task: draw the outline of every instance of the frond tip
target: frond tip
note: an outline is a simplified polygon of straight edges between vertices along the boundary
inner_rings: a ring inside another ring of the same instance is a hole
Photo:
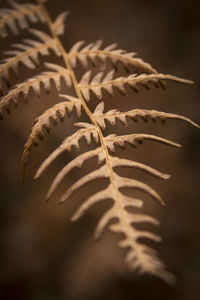
[[[159,258],[155,250],[138,241],[142,238],[146,238],[158,242],[160,241],[160,237],[148,231],[140,230],[134,228],[134,223],[150,223],[157,226],[159,223],[156,219],[148,215],[132,213],[125,209],[130,206],[133,208],[141,207],[142,201],[137,199],[124,196],[119,189],[124,186],[127,186],[141,189],[146,192],[151,196],[160,199],[156,192],[149,187],[137,181],[127,179],[118,175],[114,172],[113,176],[114,186],[111,182],[104,190],[99,191],[87,199],[78,209],[71,218],[72,221],[75,221],[82,217],[92,206],[99,202],[109,199],[113,199],[113,206],[107,211],[104,214],[101,218],[95,230],[95,239],[99,239],[107,226],[111,231],[125,234],[124,235],[124,239],[119,242],[119,246],[125,248],[129,248],[126,259],[126,262],[130,270],[137,270],[141,273],[145,273],[152,274],[163,279],[172,285],[175,279],[174,276],[165,269],[165,266]],[[99,177],[108,177],[108,170],[105,165],[99,169],[87,175],[70,187],[60,200],[62,202],[72,195],[73,192],[84,184]],[[109,225],[110,221],[118,219],[114,224]],[[113,157],[112,164],[114,166],[117,160]]]

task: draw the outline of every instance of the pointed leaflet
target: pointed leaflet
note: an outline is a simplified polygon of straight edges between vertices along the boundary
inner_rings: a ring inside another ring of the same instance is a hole
[[[106,145],[111,152],[115,153],[115,145],[119,145],[121,148],[125,148],[125,142],[128,142],[131,146],[136,147],[137,147],[137,144],[135,143],[142,144],[144,140],[150,140],[165,144],[166,145],[176,147],[181,147],[181,145],[173,142],[167,139],[159,137],[154,135],[144,134],[133,134],[118,136],[114,134],[112,134],[110,135],[105,137],[105,139]]]
[[[54,31],[57,35],[61,35],[64,34],[65,28],[65,24],[64,24],[66,19],[69,14],[69,12],[67,11],[63,11],[65,12],[60,13],[52,25]]]
[[[120,120],[121,121],[123,125],[127,126],[127,123],[126,118],[128,117],[134,121],[137,122],[137,117],[140,117],[144,122],[148,122],[148,118],[153,121],[160,120],[163,124],[167,119],[171,119],[183,121],[188,123],[194,126],[199,128],[199,125],[198,125],[188,118],[185,117],[177,114],[169,113],[153,110],[135,109],[125,112],[121,112],[115,109],[109,111],[105,113],[103,112],[104,108],[104,105],[102,101],[99,105],[103,108],[100,112],[96,113],[96,109],[93,114],[94,115],[96,120],[101,128],[105,130],[106,126],[105,120],[107,120],[113,127],[116,123],[116,119]]]
[[[53,64],[49,63],[45,63],[45,66],[50,69],[54,71],[55,72],[49,72],[51,71],[44,72],[25,81],[21,83],[16,85],[14,88],[9,91],[9,93],[2,98],[0,104],[0,118],[4,117],[2,116],[3,108],[4,108],[8,114],[10,111],[10,102],[14,102],[16,106],[18,105],[19,95],[21,92],[25,98],[27,97],[30,90],[32,88],[34,92],[37,96],[40,96],[41,90],[41,83],[43,84],[45,91],[50,91],[51,79],[54,82],[57,90],[60,91],[61,85],[61,79],[62,77],[65,81],[66,85],[71,88],[71,79],[69,71],[65,68],[58,65]]]
[[[92,206],[97,203],[106,199],[108,199],[112,198],[112,186],[110,185],[105,189],[96,193],[87,199],[78,209],[74,214],[71,219],[73,221],[75,221],[82,217],[89,209]]]
[[[103,101],[99,103],[96,107],[93,113],[93,117],[94,115],[96,120],[97,118],[97,117],[102,115],[104,110],[104,102]]]
[[[118,188],[127,187],[128,187],[140,190],[147,193],[149,195],[154,199],[161,203],[163,205],[165,205],[162,199],[156,191],[146,184],[140,181],[128,178],[122,177],[118,175],[115,172],[114,179],[115,177],[115,182]]]
[[[140,169],[152,175],[161,179],[169,179],[171,175],[162,173],[161,172],[141,163],[126,159],[122,159],[117,157],[111,157],[110,155],[110,160],[112,164],[113,168],[116,167],[132,167]]]
[[[52,37],[45,33],[38,30],[31,29],[30,32],[40,38],[41,42],[29,39],[24,39],[22,42],[24,43],[14,44],[11,46],[17,49],[13,50],[7,51],[5,53],[10,56],[13,56],[7,58],[3,60],[2,64],[0,64],[0,82],[4,77],[8,82],[9,78],[9,70],[12,69],[17,76],[19,72],[18,67],[19,63],[23,63],[27,67],[30,69],[34,69],[39,62],[39,54],[46,56],[50,54],[49,50],[51,49],[57,56],[61,56],[56,40],[51,38]]]
[[[87,199],[77,210],[72,217],[71,220],[74,221],[78,220],[80,218],[87,212],[90,207],[97,203],[106,199],[111,199],[115,200],[115,194],[113,190],[113,187],[114,186],[110,185],[105,189],[96,193]],[[130,198],[124,195],[118,191],[119,194],[121,199],[122,199],[122,204],[125,208],[127,206],[137,207],[141,207],[142,205],[142,200],[134,199],[135,198]]]
[[[86,175],[80,179],[78,181],[68,188],[68,189],[62,196],[59,201],[61,203],[62,203],[68,200],[72,195],[72,194],[84,185],[96,179],[101,178],[108,178],[109,176],[109,171],[107,165],[103,165],[103,166],[96,170]]]
[[[102,151],[101,147],[95,149],[82,154],[75,158],[64,167],[61,170],[57,175],[53,181],[49,189],[46,199],[49,199],[52,195],[56,189],[57,187],[66,175],[74,168],[81,168],[83,164],[86,160],[90,159],[98,155],[99,163],[102,162],[101,156],[102,152]]]
[[[141,214],[136,214],[130,213],[126,211],[123,211],[125,215],[126,219],[122,221],[120,220],[124,218],[122,218],[119,213],[119,209],[116,204],[103,215],[100,220],[96,228],[95,233],[95,239],[99,239],[101,236],[103,232],[111,220],[117,218],[119,221],[119,223],[113,223],[115,224],[109,226],[109,229],[115,232],[121,232],[126,234],[126,230],[129,229],[130,232],[130,225],[134,224],[135,223],[142,223],[146,222],[151,223],[154,225],[158,225],[159,223],[156,219],[150,216]],[[135,234],[134,238],[143,237],[145,237],[153,240],[154,241],[160,241],[160,237],[150,232],[144,231],[139,231],[138,229],[137,234]],[[124,223],[125,220],[126,223],[126,229],[124,229],[122,225],[121,227],[122,222]],[[135,232],[136,233],[136,229]]]
[[[91,74],[91,70],[90,70],[86,72],[81,79],[81,81],[79,83],[79,87],[83,96],[84,96],[85,100],[88,101],[90,100],[90,95],[89,91],[88,86],[90,80]]]
[[[156,74],[157,72],[151,65],[145,62],[141,59],[135,57],[136,53],[132,52],[128,54],[125,50],[119,49],[115,49],[117,46],[117,44],[113,44],[104,48],[105,49],[100,49],[103,40],[99,40],[90,44],[89,47],[85,47],[81,48],[85,42],[77,42],[72,48],[69,53],[69,59],[73,67],[76,67],[77,61],[78,59],[84,67],[88,67],[88,59],[94,63],[95,63],[98,58],[104,62],[109,58],[115,67],[119,61],[127,71],[130,65],[137,73],[141,73]]]
[[[98,142],[98,134],[95,127],[93,125],[89,124],[87,124],[91,126],[83,128],[82,128],[76,131],[75,133],[68,137],[64,139],[64,140],[60,146],[50,154],[47,158],[42,164],[38,170],[35,176],[35,180],[36,179],[41,176],[41,175],[48,166],[61,154],[65,151],[71,151],[72,146],[76,147],[79,151],[80,146],[79,145],[79,141],[82,137],[86,138],[86,141],[89,141],[89,136],[92,134],[93,137],[97,144]]]
[[[29,23],[44,22],[44,18],[39,5],[30,4],[24,3],[25,4],[20,4],[12,0],[8,0],[12,8],[8,8],[2,9],[0,11],[0,35],[3,39],[4,38],[8,36],[8,33],[6,29],[6,26],[8,26],[10,30],[14,35],[18,35],[21,29],[26,29],[29,27]]]
[[[112,80],[114,74],[112,71],[107,74],[104,79],[96,83],[92,80],[90,83],[91,71],[87,71],[83,76],[79,83],[79,87],[86,101],[90,101],[90,95],[89,90],[93,91],[96,96],[101,99],[102,97],[102,89],[106,90],[111,96],[113,92],[112,89],[114,86],[123,96],[126,92],[125,88],[125,84],[131,87],[134,91],[139,92],[139,85],[141,85],[148,89],[150,83],[158,87],[158,82],[161,80],[168,80],[175,81],[181,83],[185,83],[192,84],[193,82],[188,80],[182,79],[175,76],[162,74],[156,73],[158,74],[143,74],[141,75],[133,74],[127,77],[120,77]],[[101,71],[100,73],[98,73],[102,76]]]
[[[25,170],[29,154],[33,145],[38,145],[38,139],[43,140],[44,136],[44,131],[43,133],[44,127],[48,133],[51,129],[51,122],[55,127],[57,124],[57,122],[59,118],[62,122],[63,121],[67,112],[71,112],[74,106],[78,108],[78,112],[79,114],[80,104],[81,106],[80,101],[77,99],[73,101],[70,101],[60,102],[44,112],[43,114],[34,121],[32,128],[27,141],[24,147],[24,149],[21,162],[21,178],[22,182],[24,180]]]

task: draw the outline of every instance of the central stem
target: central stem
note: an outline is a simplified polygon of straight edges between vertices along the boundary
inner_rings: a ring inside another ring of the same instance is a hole
[[[77,79],[69,61],[68,56],[68,55],[56,33],[54,30],[52,21],[43,3],[45,1],[41,0],[37,0],[40,6],[45,19],[48,25],[50,31],[53,37],[57,42],[58,47],[59,47],[62,54],[62,56],[66,66],[70,73],[71,77],[77,96],[80,100],[82,105],[92,124],[94,124],[99,135],[100,141],[101,144],[104,150],[106,163],[108,167],[110,174],[109,178],[111,183],[114,188],[115,194],[115,205],[118,209],[120,216],[120,220],[129,228],[129,232],[132,231],[132,227],[127,221],[127,214],[120,200],[120,195],[114,179],[114,173],[111,162],[110,162],[108,149],[105,142],[104,137],[100,128],[100,127],[97,122],[92,113],[88,107],[83,97],[79,88]]]
[[[94,118],[92,113],[88,107],[84,99],[78,86],[78,82],[75,75],[68,58],[68,54],[64,48],[60,40],[55,32],[53,28],[51,19],[43,3],[45,1],[41,0],[37,0],[41,7],[42,12],[45,18],[51,33],[53,37],[57,42],[58,47],[59,47],[66,66],[70,73],[75,90],[77,95],[80,100],[82,105],[92,124],[94,124],[99,135],[100,139],[100,141],[105,151],[106,161],[107,164],[109,168],[110,172],[111,183],[114,184],[113,179],[113,171],[112,166],[109,159],[109,155],[107,147],[104,141],[104,138],[101,130],[95,118]]]

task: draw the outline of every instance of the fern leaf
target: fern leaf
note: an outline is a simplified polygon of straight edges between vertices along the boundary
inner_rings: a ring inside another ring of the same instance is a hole
[[[100,220],[99,223],[96,228],[95,233],[95,238],[98,239],[100,238],[104,230],[111,220],[116,218],[118,216],[118,212],[116,208],[117,207],[113,207],[107,211]],[[133,214],[126,212],[126,222],[129,224],[142,222],[142,223],[146,222],[150,223],[154,225],[158,225],[159,223],[156,219],[148,215],[138,214]],[[138,236],[143,237],[145,237],[157,242],[161,240],[160,236],[157,235],[150,232],[144,231],[138,231]],[[119,228],[120,230],[121,224],[114,224],[109,226],[109,230],[110,229],[115,232],[120,232]],[[121,231],[123,234],[124,232],[123,228],[121,228]]]
[[[113,190],[112,185],[110,185],[105,189],[96,193],[87,199],[77,210],[71,218],[72,221],[76,221],[82,217],[89,209],[91,207],[95,204],[104,200],[109,199],[113,199]],[[131,207],[140,208],[143,204],[142,200],[137,199],[128,197],[119,192],[121,199],[123,199],[122,203],[123,205],[123,207]]]
[[[90,95],[89,91],[93,91],[96,96],[100,99],[102,98],[102,88],[111,96],[113,93],[113,87],[117,88],[117,89],[122,95],[126,95],[125,83],[135,91],[139,93],[139,85],[143,86],[147,89],[149,89],[149,85],[150,83],[158,87],[158,82],[161,80],[168,80],[175,81],[181,83],[185,83],[192,84],[193,82],[188,80],[182,79],[175,76],[162,74],[145,74],[139,75],[133,74],[127,77],[120,77],[113,80],[114,71],[109,71],[102,81],[103,72],[99,72],[90,82],[91,75],[91,71],[87,71],[83,76],[79,83],[79,87],[86,101],[90,101]]]
[[[161,198],[156,191],[146,184],[140,181],[128,178],[125,178],[116,174],[115,175],[115,183],[117,184],[118,188],[127,187],[129,187],[143,191],[150,195],[151,197],[159,202],[163,205],[164,205],[164,201]]]
[[[140,169],[152,175],[161,179],[169,179],[171,176],[169,174],[165,174],[158,171],[148,166],[141,163],[126,159],[121,159],[115,156],[116,157],[112,157],[111,160],[113,168],[116,167],[132,167]]]
[[[81,103],[80,99],[74,97],[69,95],[63,94],[59,94],[60,97],[66,99],[64,100],[68,100],[69,103],[68,108],[68,113],[71,114],[73,109],[74,108],[75,108],[77,116],[80,118],[81,116]]]
[[[44,138],[44,128],[48,133],[51,129],[51,122],[55,127],[57,124],[58,119],[63,122],[67,112],[71,113],[74,107],[76,108],[77,114],[80,118],[81,106],[79,99],[74,98],[69,101],[60,102],[49,109],[45,111],[42,115],[35,120],[32,127],[31,132],[26,143],[24,147],[24,150],[22,155],[21,166],[21,178],[22,182],[24,180],[25,170],[28,158],[28,156],[31,150],[33,145],[37,146],[38,144],[38,139],[43,140]]]
[[[59,202],[64,202],[76,191],[81,187],[87,183],[98,178],[109,178],[110,176],[110,171],[107,165],[103,165],[102,167],[86,175],[80,179],[68,189],[66,193],[62,196]],[[160,197],[156,191],[154,190],[149,186],[140,181],[128,178],[122,177],[113,172],[113,179],[115,183],[115,184],[119,189],[123,187],[130,187],[141,190],[145,192],[151,196],[153,198],[157,200],[162,204],[164,204],[163,200]],[[111,162],[112,164],[112,159]]]
[[[113,219],[117,219],[117,223],[109,225],[109,229],[114,232],[124,233],[125,238],[119,242],[119,246],[125,248],[129,248],[126,259],[126,263],[131,270],[136,270],[136,269],[142,273],[148,273],[162,278],[169,283],[174,283],[174,276],[165,270],[165,266],[159,258],[155,250],[139,242],[140,238],[144,237],[157,242],[160,241],[160,237],[150,232],[135,229],[133,226],[134,223],[142,223],[147,222],[158,226],[159,222],[155,219],[147,215],[131,213],[126,210],[126,197],[118,190],[117,194],[113,186],[110,184],[106,189],[97,193],[89,198],[76,212],[72,217],[72,221],[75,221],[81,217],[91,206],[100,201],[107,199],[112,199],[114,203],[112,207],[102,216],[95,230],[95,238],[99,239],[106,227]],[[133,207],[141,206],[141,200],[135,199],[129,199]],[[115,175],[115,183],[120,187],[117,177]],[[137,186],[134,182],[133,188]]]
[[[122,187],[130,187],[142,190],[163,204],[162,200],[158,194],[151,188],[147,185],[141,182],[127,178],[122,177],[113,172],[113,181],[103,190],[96,193],[90,197],[80,206],[71,219],[72,221],[76,221],[85,214],[91,206],[103,200],[112,199],[114,203],[112,207],[102,216],[95,230],[95,239],[100,238],[103,231],[113,219],[117,219],[117,223],[110,225],[109,228],[111,231],[123,233],[126,237],[119,244],[120,247],[130,247],[126,260],[128,265],[132,269],[138,269],[143,272],[147,272],[163,278],[171,284],[174,279],[173,275],[166,271],[164,265],[157,256],[155,251],[149,247],[140,243],[138,240],[143,237],[156,241],[160,241],[160,237],[150,232],[136,229],[132,226],[135,223],[141,222],[142,223],[147,222],[155,225],[159,224],[157,220],[151,216],[140,214],[133,214],[124,209],[131,204],[132,207],[141,207],[142,203],[141,200],[129,198],[123,195],[119,190]],[[83,177],[70,187],[63,195],[60,200],[60,204],[64,202],[76,191],[85,184],[98,178],[109,178],[109,170],[106,164],[100,168],[90,173]],[[116,166],[116,159],[111,159],[112,167]]]
[[[24,43],[14,44],[11,46],[17,49],[4,52],[11,57],[6,58],[0,66],[0,82],[3,78],[9,81],[9,70],[12,69],[19,78],[19,73],[18,66],[20,62],[30,69],[34,69],[39,63],[39,54],[46,56],[50,54],[49,50],[51,49],[55,54],[55,55],[60,56],[61,54],[57,44],[56,40],[51,38],[49,35],[38,30],[31,29],[30,32],[36,36],[39,37],[42,42],[34,41],[36,40],[24,39],[22,42]]]
[[[0,103],[0,117],[2,120],[3,116],[3,108],[5,109],[8,114],[10,111],[10,103],[13,101],[16,107],[18,104],[19,96],[20,92],[26,98],[31,88],[33,89],[34,93],[38,96],[40,96],[41,90],[41,82],[43,85],[46,92],[50,91],[50,89],[51,79],[54,82],[57,90],[60,91],[61,85],[61,79],[62,77],[65,81],[66,85],[71,88],[71,79],[69,71],[67,69],[57,65],[49,63],[45,63],[46,67],[53,70],[55,72],[44,72],[25,81],[17,85],[12,89],[10,90],[8,94],[3,97]]]
[[[137,147],[137,144],[142,144],[144,140],[150,140],[165,144],[166,145],[176,147],[181,147],[181,145],[167,139],[159,137],[154,135],[144,134],[132,134],[119,136],[115,134],[112,134],[104,138],[105,139],[106,145],[110,152],[115,153],[115,145],[119,145],[118,146],[123,149],[125,148],[125,142],[129,143],[129,144],[135,148]]]
[[[67,11],[63,11],[65,12],[60,13],[52,25],[54,32],[58,35],[63,35],[65,30],[65,21],[67,17],[69,14],[69,12]]]
[[[69,53],[69,58],[71,65],[75,68],[77,64],[78,59],[84,67],[88,67],[88,61],[92,61],[94,65],[98,57],[101,60],[105,63],[106,59],[110,59],[116,68],[117,62],[121,63],[128,72],[130,66],[138,73],[150,73],[156,74],[157,72],[150,64],[145,62],[142,59],[134,57],[137,55],[134,52],[128,53],[124,50],[120,49],[116,49],[117,44],[113,44],[108,46],[103,49],[100,48],[103,42],[101,39],[95,42],[81,48],[85,42],[81,41],[76,43],[71,49]]]
[[[72,221],[76,221],[82,217],[89,209],[92,206],[97,203],[107,199],[112,199],[112,186],[110,185],[105,189],[96,193],[87,199],[77,210],[71,218]]]
[[[93,125],[85,123],[91,126],[84,128],[84,124],[82,122],[81,126],[82,128],[78,130],[73,134],[70,136],[64,139],[64,140],[60,146],[52,152],[50,156],[47,157],[47,158],[42,164],[38,170],[35,176],[35,180],[36,179],[41,176],[41,175],[48,166],[61,154],[65,151],[69,151],[70,152],[73,145],[78,151],[80,149],[79,144],[79,140],[84,137],[86,140],[86,141],[90,143],[91,141],[91,133],[97,144],[98,142],[98,134],[95,127]],[[79,126],[81,125],[79,124],[78,124]]]
[[[50,198],[57,187],[63,179],[72,169],[76,167],[81,168],[84,161],[85,161],[95,156],[99,156],[99,163],[102,163],[103,159],[100,155],[102,151],[102,149],[100,148],[96,148],[96,149],[80,155],[69,163],[58,173],[50,187],[46,199]],[[111,160],[113,167],[121,167],[119,166],[134,167],[143,170],[148,173],[152,175],[161,179],[166,179],[170,178],[170,174],[164,174],[146,165],[136,162],[130,161],[130,160],[115,158],[113,157]]]
[[[8,0],[12,8],[1,9],[0,12],[0,35],[3,39],[4,38],[8,36],[8,33],[6,29],[7,25],[11,31],[14,35],[18,35],[21,29],[26,29],[29,27],[29,23],[44,22],[44,18],[39,5],[29,4],[23,3],[25,4],[20,4],[12,0]]]
[[[118,119],[123,125],[127,126],[127,122],[126,118],[129,118],[136,122],[137,122],[137,117],[140,117],[144,122],[148,122],[148,118],[154,122],[158,119],[164,124],[167,119],[171,119],[183,121],[192,125],[198,128],[200,126],[188,118],[185,117],[177,114],[169,113],[154,110],[134,109],[129,111],[123,112],[119,111],[116,109],[111,110],[105,113],[104,112],[104,102],[100,102],[93,113],[97,122],[102,129],[106,129],[106,125],[105,120],[107,120],[113,127],[116,123],[116,119]]]
[[[70,198],[72,194],[84,185],[96,179],[101,178],[109,178],[109,171],[107,165],[103,165],[103,166],[96,170],[86,175],[80,179],[75,183],[71,186],[70,187],[63,195],[60,199],[59,202],[62,203],[69,199]]]
[[[102,158],[101,156],[102,152],[102,148],[100,147],[82,154],[78,156],[70,162],[64,167],[61,170],[57,175],[53,181],[50,187],[46,197],[47,200],[51,197],[54,192],[65,176],[74,168],[81,168],[83,164],[86,160],[90,159],[96,156],[98,156],[99,164],[102,162]],[[38,177],[37,173],[36,175],[36,179]]]
[[[115,152],[116,146],[125,147],[127,142],[134,147],[146,140],[155,141],[169,146],[178,147],[182,146],[165,138],[148,134],[109,135],[104,137],[102,131],[106,126],[106,120],[113,126],[118,118],[126,126],[128,117],[136,121],[138,116],[145,121],[159,119],[163,122],[167,119],[182,120],[194,126],[200,127],[188,118],[179,115],[152,110],[136,109],[125,112],[119,112],[116,108],[104,113],[104,102],[99,103],[92,114],[86,102],[90,100],[90,93],[93,92],[98,98],[102,99],[102,92],[106,91],[112,97],[114,88],[118,90],[122,95],[126,95],[126,86],[130,87],[137,92],[141,86],[149,89],[150,84],[163,87],[166,79],[182,83],[192,83],[192,81],[179,78],[175,76],[158,73],[151,65],[136,57],[135,52],[128,53],[121,49],[117,49],[117,45],[113,44],[102,48],[102,40],[86,45],[81,40],[73,46],[68,54],[58,36],[64,33],[64,25],[68,12],[62,12],[53,23],[43,3],[47,0],[37,0],[38,5],[28,4],[19,4],[13,0],[9,0],[11,8],[0,10],[0,35],[6,38],[8,27],[14,35],[19,34],[21,29],[29,28],[29,23],[40,21],[45,22],[52,36],[38,30],[31,29],[30,32],[39,40],[31,39],[25,39],[13,46],[13,50],[7,52],[8,56],[0,66],[0,92],[3,92],[3,81],[9,82],[9,70],[17,74],[20,61],[30,69],[34,69],[39,62],[39,54],[48,55],[50,50],[54,51],[57,56],[62,56],[65,67],[54,64],[44,63],[48,70],[13,87],[0,101],[0,118],[3,118],[3,111],[10,112],[10,104],[14,103],[17,107],[20,94],[26,100],[31,88],[36,95],[40,97],[42,86],[45,91],[51,91],[51,81],[53,81],[59,93],[61,89],[61,77],[65,80],[67,87],[73,86],[75,96],[59,95],[65,100],[56,104],[39,116],[34,122],[23,151],[21,171],[23,180],[30,152],[33,146],[38,144],[39,140],[44,138],[44,130],[50,131],[52,124],[56,125],[60,118],[61,122],[65,118],[66,113],[70,114],[75,109],[79,118],[83,109],[89,119],[89,123],[83,122],[76,123],[76,131],[65,139],[43,162],[33,178],[37,179],[55,159],[65,151],[70,152],[73,146],[76,150],[80,149],[79,141],[84,138],[89,146],[92,142],[92,138],[98,145],[95,149],[78,155],[62,168],[58,173],[52,183],[47,194],[47,199],[49,199],[63,179],[74,168],[80,168],[87,160],[96,157],[100,166],[78,180],[67,189],[60,199],[60,203],[67,201],[78,189],[96,179],[103,178],[108,182],[107,187],[102,190],[96,192],[81,205],[72,217],[72,221],[76,221],[87,212],[92,205],[104,200],[111,199],[113,204],[101,217],[94,234],[96,239],[100,238],[103,232],[108,227],[112,232],[122,233],[124,237],[118,245],[123,248],[129,248],[126,259],[127,264],[131,270],[137,269],[142,273],[148,273],[162,278],[172,284],[174,277],[165,268],[156,251],[142,243],[139,239],[144,238],[158,242],[161,238],[152,232],[138,229],[134,223],[150,223],[154,225],[160,224],[154,217],[137,212],[144,202],[140,199],[129,197],[123,194],[123,189],[127,187],[141,191],[157,201],[164,205],[164,202],[157,191],[144,182],[130,178],[120,176],[115,169],[123,167],[135,168],[161,179],[167,179],[171,176],[142,163],[109,155]],[[79,61],[84,67],[89,68],[89,59],[94,65],[98,58],[103,62],[104,70],[108,69],[108,73],[99,72],[93,77],[91,70],[84,74],[79,83],[73,70]],[[129,76],[116,78],[114,70],[119,63],[128,71],[135,71]],[[114,69],[107,68],[107,59],[113,64]],[[131,211],[126,208],[132,207]]]

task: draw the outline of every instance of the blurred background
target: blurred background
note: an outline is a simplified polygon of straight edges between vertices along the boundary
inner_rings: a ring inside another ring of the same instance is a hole
[[[128,272],[124,263],[126,251],[116,247],[122,236],[106,231],[100,241],[94,242],[93,233],[99,218],[112,204],[109,200],[95,206],[79,221],[75,223],[70,222],[70,218],[80,204],[97,190],[107,185],[103,179],[89,184],[76,193],[65,205],[59,206],[56,202],[63,191],[82,176],[97,167],[97,160],[85,163],[81,171],[74,170],[63,181],[49,203],[44,201],[48,188],[56,174],[63,166],[78,154],[74,149],[71,154],[64,154],[52,164],[41,178],[35,183],[32,179],[36,170],[42,162],[61,142],[66,136],[74,132],[73,123],[80,121],[74,113],[50,132],[41,144],[31,152],[25,183],[19,182],[20,159],[31,125],[36,117],[59,100],[53,84],[52,91],[48,96],[43,91],[40,98],[30,93],[27,106],[21,98],[19,107],[9,115],[5,115],[0,127],[1,144],[0,151],[0,269],[0,299],[30,300],[113,299],[149,299],[194,300],[199,299],[200,285],[200,203],[199,199],[200,163],[200,135],[198,129],[181,122],[169,120],[165,124],[140,121],[136,123],[128,120],[129,126],[125,129],[118,121],[115,127],[107,126],[105,135],[113,133],[149,133],[168,138],[184,146],[180,149],[172,148],[151,142],[146,142],[135,150],[128,146],[125,152],[117,148],[117,155],[145,163],[163,172],[172,174],[172,178],[164,182],[135,170],[119,170],[120,174],[142,180],[157,190],[167,204],[165,208],[161,207],[146,195],[130,190],[127,194],[141,196],[144,201],[142,211],[157,217],[161,224],[157,229],[146,224],[145,228],[160,234],[164,238],[159,245],[152,244],[159,252],[168,269],[178,278],[175,286],[169,286],[160,279],[145,275],[140,277],[135,273]],[[76,41],[85,40],[87,44],[103,38],[105,46],[117,42],[120,48],[138,53],[138,56],[148,62],[161,73],[171,74],[196,81],[194,86],[168,83],[165,91],[152,87],[149,92],[142,88],[139,95],[128,89],[128,97],[120,96],[116,90],[112,98],[104,93],[105,110],[116,108],[124,111],[135,108],[154,109],[184,115],[199,123],[200,119],[200,61],[199,57],[200,49],[200,31],[199,2],[194,0],[170,1],[139,0],[81,1],[49,0],[46,5],[53,19],[64,10],[70,10],[66,32],[61,40],[68,51]],[[6,57],[4,51],[10,49],[11,43],[17,43],[20,39],[32,36],[24,30],[19,37],[12,36],[0,41],[1,60]],[[42,65],[31,71],[20,65],[20,77],[17,81],[11,72],[11,85],[30,77],[45,69]],[[99,101],[92,95],[89,108],[94,109]],[[79,79],[85,71],[79,63],[76,72]],[[60,61],[52,55],[44,59],[55,63]],[[87,151],[88,147],[85,142],[81,141],[81,152]],[[0,8],[7,7],[6,1],[0,0]],[[35,28],[47,30],[44,25],[37,24]],[[101,66],[100,62],[93,70],[94,74]],[[63,83],[62,92],[68,91]],[[119,64],[118,73],[122,72]],[[83,120],[87,120],[83,113]]]

